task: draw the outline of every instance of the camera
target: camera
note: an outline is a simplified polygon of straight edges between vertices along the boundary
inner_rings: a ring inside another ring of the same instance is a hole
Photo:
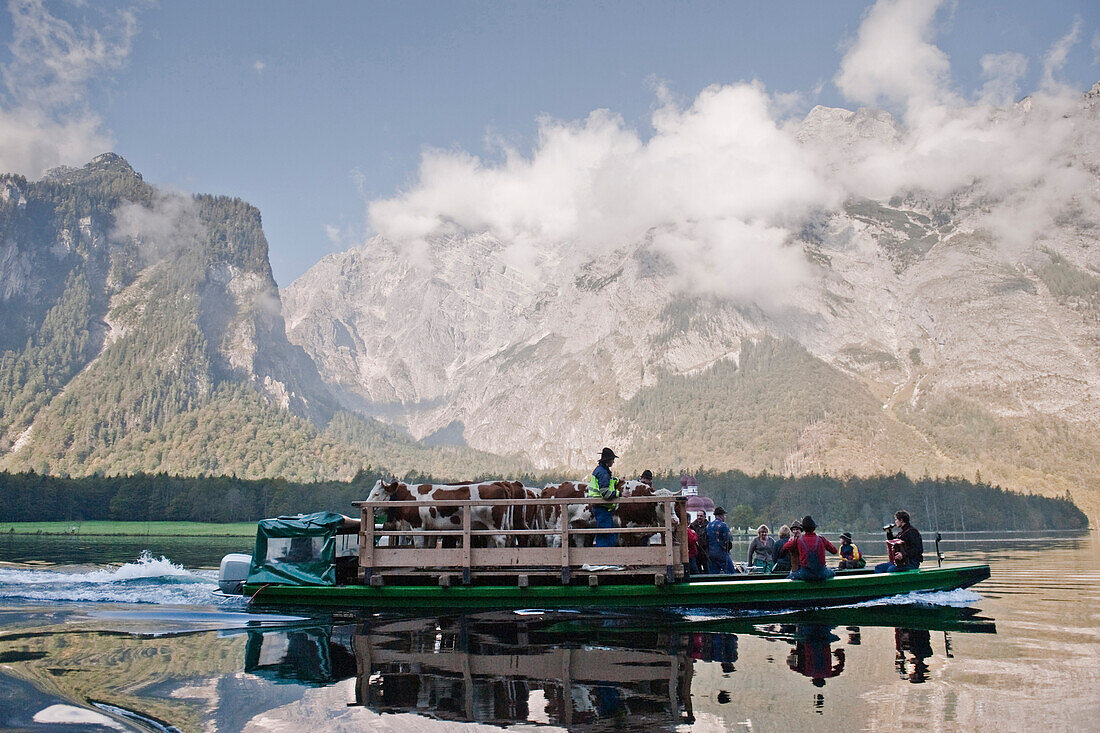
[[[883,525],[882,529],[884,532],[888,532],[892,530],[893,528],[893,524],[889,524],[884,526]]]

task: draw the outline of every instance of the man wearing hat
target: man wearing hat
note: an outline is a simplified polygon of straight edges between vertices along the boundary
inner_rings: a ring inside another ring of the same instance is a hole
[[[840,561],[838,565],[838,569],[859,569],[866,566],[866,561],[862,556],[857,546],[852,543],[852,537],[850,533],[846,531],[840,535],[841,544],[838,549],[840,557]]]
[[[726,511],[721,507],[717,507],[714,512],[714,519],[706,526],[708,566],[709,574],[734,574],[734,568],[729,553],[732,543],[730,532],[725,522]]]
[[[837,549],[829,540],[816,534],[816,523],[811,516],[807,515],[800,522],[803,531],[802,535],[789,541],[784,549],[792,552],[792,568],[793,566],[793,555],[796,550],[800,566],[788,575],[788,579],[818,581],[830,579],[836,572],[827,566],[825,558],[826,551],[832,554],[837,554]]]
[[[608,503],[590,505],[597,528],[606,529],[615,527],[613,513],[617,508],[617,504],[609,503],[621,496],[621,491],[618,486],[619,480],[613,477],[611,473],[611,468],[617,457],[610,448],[604,446],[598,464],[590,476],[587,497],[593,499],[600,499]],[[618,545],[618,536],[616,532],[595,535],[594,547],[612,547]]]
[[[802,531],[801,520],[794,520],[789,526],[789,534],[782,540],[783,544],[776,546],[776,556],[777,560],[775,570],[784,570],[791,572],[799,568],[799,558],[797,544],[791,541],[800,538]],[[782,529],[780,533],[781,539],[783,535]]]

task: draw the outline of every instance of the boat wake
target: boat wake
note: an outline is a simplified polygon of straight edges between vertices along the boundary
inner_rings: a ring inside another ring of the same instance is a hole
[[[188,570],[165,557],[155,558],[145,550],[136,560],[116,568],[101,568],[54,570],[0,567],[0,599],[59,602],[69,601],[172,605],[239,604],[233,599],[218,600],[212,593],[217,587],[217,570]]]
[[[982,599],[981,595],[969,589],[958,589],[947,591],[937,591],[915,592],[853,604],[847,607],[854,608],[897,605],[909,606],[913,605],[934,606],[966,607]]]

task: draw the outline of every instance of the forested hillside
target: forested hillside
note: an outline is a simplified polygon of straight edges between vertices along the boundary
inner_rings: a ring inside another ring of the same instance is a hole
[[[741,529],[768,522],[774,529],[810,513],[827,530],[874,531],[891,522],[894,510],[907,508],[921,529],[948,531],[1010,531],[1087,528],[1087,517],[1067,499],[1015,494],[987,484],[976,484],[960,479],[922,479],[915,482],[903,475],[841,478],[812,474],[795,478],[763,473],[755,476],[736,471],[719,473],[701,472],[696,475],[703,492],[729,511],[728,523]],[[240,522],[281,515],[327,510],[354,515],[353,501],[364,499],[380,474],[368,465],[349,481],[293,482],[282,479],[254,480],[225,476],[185,478],[162,473],[65,479],[33,473],[0,473],[0,521],[83,521],[102,520]],[[516,476],[530,487],[558,477]],[[678,475],[657,476],[657,486],[678,486]],[[407,481],[447,481],[411,472],[403,477]]]
[[[34,183],[17,176],[0,176],[0,418],[0,467],[73,476],[161,472],[179,475],[219,474],[312,481],[352,477],[361,466],[373,463],[394,471],[508,471],[520,465],[514,460],[454,447],[427,447],[376,421],[339,412],[307,355],[287,342],[259,211],[237,198],[168,196],[150,186],[120,157],[105,153],[81,169],[61,169]]]

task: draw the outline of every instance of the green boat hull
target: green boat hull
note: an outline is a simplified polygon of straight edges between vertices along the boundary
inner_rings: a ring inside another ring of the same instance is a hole
[[[458,585],[449,587],[408,585],[375,587],[366,585],[321,586],[278,584],[245,584],[243,593],[253,606],[312,606],[382,610],[548,609],[650,607],[787,608],[800,608],[844,605],[915,592],[945,591],[969,587],[989,577],[989,565],[968,565],[879,574],[869,572],[839,573],[835,578],[821,582],[796,581],[776,576],[717,576],[664,585],[614,584],[612,578],[603,578],[599,586],[577,585],[512,586]]]

